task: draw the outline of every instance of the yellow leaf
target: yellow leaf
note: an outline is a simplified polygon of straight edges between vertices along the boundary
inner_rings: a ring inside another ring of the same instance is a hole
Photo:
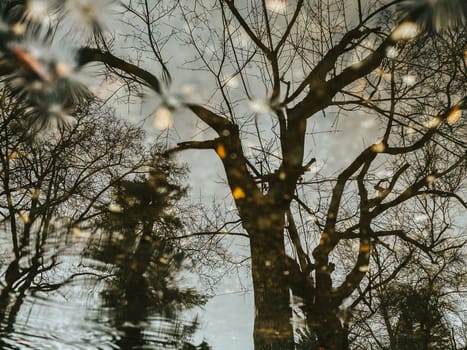
[[[18,153],[16,151],[9,153],[7,156],[7,160],[12,160],[18,157]]]
[[[222,144],[218,144],[220,145],[217,145],[216,152],[219,156],[221,159],[225,159],[227,155],[227,153],[225,148]]]
[[[329,236],[326,232],[323,232],[321,235],[321,236],[320,240],[319,245],[323,245],[326,244],[327,240],[328,240]]]
[[[19,212],[20,219],[26,224],[30,222],[30,219],[28,215],[22,212]]]
[[[234,199],[238,200],[246,197],[246,195],[244,191],[241,187],[235,187],[232,193],[234,198]]]
[[[450,112],[446,119],[447,123],[450,125],[452,125],[459,121],[462,115],[462,112],[458,107],[454,107]]]
[[[384,143],[381,142],[377,144],[373,144],[371,147],[371,150],[376,153],[380,153],[384,152],[385,148],[385,147]]]
[[[368,243],[365,243],[361,244],[360,248],[360,252],[369,252],[370,250],[370,245]]]
[[[7,155],[7,160],[14,160],[14,159],[27,156],[27,154],[23,152],[19,151],[13,151]]]

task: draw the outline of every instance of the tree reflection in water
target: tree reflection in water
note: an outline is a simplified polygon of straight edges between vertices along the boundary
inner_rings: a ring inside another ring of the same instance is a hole
[[[185,256],[171,239],[183,226],[178,216],[177,202],[184,194],[184,189],[177,183],[184,172],[170,161],[156,156],[157,150],[146,149],[143,145],[143,133],[139,129],[118,121],[109,114],[105,118],[97,117],[95,106],[89,106],[73,125],[59,127],[52,133],[40,138],[32,138],[21,130],[21,116],[25,106],[2,89],[0,99],[0,141],[1,145],[0,202],[2,221],[2,256],[0,302],[0,348],[5,349],[28,348],[27,343],[32,343],[34,348],[47,348],[49,342],[59,346],[79,347],[79,343],[97,347],[99,326],[106,323],[101,336],[111,337],[112,348],[129,349],[145,348],[208,349],[206,342],[197,347],[189,342],[197,327],[197,320],[185,321],[181,315],[182,310],[202,304],[205,299],[195,291],[178,287],[178,276],[186,269]],[[76,295],[95,295],[99,289],[100,295],[89,315],[84,316],[83,322],[88,319],[96,324],[88,325],[71,322],[79,327],[67,336],[59,336],[73,317],[83,313],[82,307],[90,308]],[[58,295],[74,295],[65,305],[53,304]],[[35,308],[40,309],[45,299],[49,306],[41,316],[31,311],[31,320],[27,313]],[[49,324],[63,324],[63,330],[52,331]],[[140,169],[151,168],[147,175]],[[69,341],[78,338],[75,345]]]
[[[26,294],[32,291],[51,291],[64,283],[48,282],[60,256],[47,245],[58,232],[51,219],[68,217],[66,226],[75,235],[87,236],[79,227],[89,219],[100,220],[100,242],[87,250],[88,256],[108,264],[97,275],[108,280],[103,296],[107,305],[124,302],[111,313],[121,347],[143,347],[149,333],[143,329],[153,312],[169,320],[177,319],[182,304],[194,305],[202,301],[194,292],[175,288],[174,274],[184,270],[183,256],[171,242],[171,234],[181,224],[166,210],[182,191],[171,187],[164,169],[139,178],[134,176],[147,159],[135,165],[142,150],[134,141],[138,131],[123,134],[102,114],[101,123],[80,134],[81,118],[76,126],[66,127],[83,102],[91,98],[76,79],[90,64],[108,79],[104,83],[127,87],[129,103],[151,91],[159,97],[154,114],[155,128],[171,128],[173,111],[183,109],[202,128],[183,137],[176,128],[166,131],[169,153],[199,150],[214,152],[223,168],[233,204],[204,229],[195,233],[197,237],[231,234],[247,237],[255,305],[254,342],[255,350],[294,349],[300,331],[314,343],[304,347],[331,350],[354,348],[400,348],[400,341],[427,334],[414,313],[401,312],[396,321],[382,309],[395,310],[378,290],[414,282],[406,272],[410,260],[423,258],[423,265],[450,264],[448,252],[465,252],[465,241],[453,213],[465,208],[466,146],[465,141],[467,98],[466,30],[467,8],[465,0],[369,0],[365,1],[315,0],[124,1],[118,18],[123,28],[107,28],[106,21],[114,12],[113,1],[85,1],[5,0],[0,3],[0,75],[10,94],[3,101],[20,105],[18,111],[3,113],[1,158],[1,212],[13,253],[4,268],[3,313],[8,329],[12,329]],[[60,130],[38,148],[23,149],[28,140],[12,132],[26,126],[39,133],[52,123]],[[203,97],[176,89],[187,71],[195,72]],[[463,297],[465,280],[446,279],[439,294]],[[300,301],[301,330],[291,325],[291,296]],[[400,298],[433,300],[423,290],[409,289]],[[343,130],[335,143],[318,135],[327,128],[331,131]],[[114,200],[108,213],[111,185],[115,185]],[[374,327],[378,315],[384,318],[385,327]],[[447,322],[455,329],[466,321],[463,315],[458,322]],[[454,350],[458,339],[465,346],[466,340],[456,336],[450,342]],[[69,50],[66,44],[76,39],[77,50]],[[336,123],[323,120],[321,115],[336,118]],[[171,56],[181,61],[168,62]]]
[[[118,183],[114,193],[115,209],[106,216],[100,224],[103,229],[100,241],[91,248],[90,255],[114,267],[114,276],[103,292],[105,303],[110,306],[115,327],[123,333],[117,343],[121,349],[135,349],[148,345],[144,330],[146,325],[158,315],[158,329],[152,338],[164,348],[198,349],[189,343],[189,339],[196,329],[197,325],[196,319],[189,324],[180,322],[178,316],[180,310],[202,304],[205,299],[191,289],[182,289],[177,286],[176,275],[184,266],[184,253],[167,239],[182,227],[179,219],[169,212],[173,201],[179,200],[183,193],[183,189],[167,180],[169,175],[157,169],[153,169],[147,178],[142,176],[133,181],[122,180]],[[208,349],[207,344],[203,343],[199,349]]]

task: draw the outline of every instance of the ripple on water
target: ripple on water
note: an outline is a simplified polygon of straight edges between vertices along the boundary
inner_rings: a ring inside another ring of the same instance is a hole
[[[46,293],[37,293],[26,297],[20,307],[12,327],[8,327],[6,323],[0,323],[0,348],[7,350],[23,350],[27,349],[44,350],[86,350],[96,349],[101,350],[124,349],[175,349],[180,348],[181,335],[184,330],[184,322],[170,320],[160,316],[154,315],[145,322],[133,323],[126,321],[117,326],[112,316],[117,309],[103,306],[100,292],[103,288],[95,283],[83,289],[83,284],[66,286],[63,290]],[[3,319],[9,319],[7,314]]]
[[[83,299],[79,294],[71,298],[61,298],[54,292],[49,298],[43,295],[33,296],[28,296],[24,301],[17,315],[13,326],[8,329],[5,323],[1,324],[0,343],[3,349],[74,349],[100,349],[105,350],[119,348],[114,345],[119,334],[114,329],[98,322],[105,313],[100,309],[91,307],[90,302],[83,308]],[[88,297],[88,302],[96,298]],[[104,316],[103,322],[107,321]]]

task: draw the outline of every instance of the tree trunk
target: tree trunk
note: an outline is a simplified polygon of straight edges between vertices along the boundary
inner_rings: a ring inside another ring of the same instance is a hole
[[[332,310],[327,306],[331,304],[331,301],[320,300],[312,309],[312,314],[308,316],[308,325],[315,333],[318,339],[319,349],[322,350],[348,350],[348,336],[347,331],[339,319],[336,314],[337,309]]]
[[[282,218],[277,214],[278,220],[274,220],[274,214],[266,216],[258,216],[254,227],[249,227],[252,271],[255,302],[255,314],[254,337],[255,350],[282,350],[293,349],[293,332],[291,322],[290,295],[287,280],[287,273],[285,247],[284,243]]]

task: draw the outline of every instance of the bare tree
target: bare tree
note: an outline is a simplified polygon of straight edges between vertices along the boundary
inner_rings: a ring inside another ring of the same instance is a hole
[[[0,99],[1,123],[0,142],[2,146],[0,153],[1,175],[0,191],[1,239],[6,243],[2,248],[2,259],[0,299],[0,318],[3,326],[0,343],[5,346],[4,337],[10,337],[18,323],[16,319],[28,295],[47,294],[68,287],[71,282],[105,285],[105,293],[101,299],[111,304],[112,325],[124,335],[115,343],[122,348],[158,343],[165,348],[209,348],[205,341],[198,347],[191,345],[191,336],[198,327],[197,318],[190,322],[180,318],[180,310],[203,303],[205,299],[193,289],[183,289],[176,286],[176,274],[187,265],[184,255],[173,238],[183,227],[177,203],[186,192],[179,182],[186,170],[158,153],[157,147],[144,147],[142,130],[118,119],[99,101],[94,101],[76,116],[76,123],[45,130],[33,137],[22,126],[25,105],[4,88]],[[151,339],[144,338],[142,325],[155,314],[160,316],[159,335]],[[62,267],[81,254],[104,262],[102,270],[83,261],[78,268]],[[84,254],[89,243],[90,249]]]
[[[308,329],[315,334],[321,349],[347,349],[347,331],[340,310],[348,298],[364,299],[358,296],[362,286],[372,289],[368,271],[372,269],[372,252],[379,246],[392,253],[391,245],[398,241],[431,256],[463,245],[449,218],[441,218],[442,225],[426,229],[414,217],[419,214],[417,200],[426,197],[443,197],[465,209],[466,204],[462,194],[466,155],[464,110],[466,106],[466,7],[463,1],[354,1],[349,9],[348,1],[219,0],[213,1],[169,2],[130,1],[123,6],[142,45],[136,46],[141,57],[158,63],[158,71],[145,70],[143,64],[113,55],[112,41],[101,32],[102,24],[98,6],[90,3],[78,14],[94,28],[94,43],[81,48],[77,54],[78,68],[94,62],[103,62],[110,71],[126,79],[130,87],[143,86],[163,95],[167,110],[180,106],[187,109],[216,135],[213,139],[180,142],[171,152],[202,148],[214,151],[222,164],[243,227],[249,237],[256,312],[254,335],[256,349],[285,349],[294,347],[293,330],[290,324],[290,292],[303,300]],[[315,162],[307,143],[311,140],[306,125],[325,114],[353,119],[362,113],[370,115],[379,125],[378,138],[363,146],[355,157],[341,158],[336,177],[313,177],[308,172]],[[173,70],[164,58],[164,46],[177,39],[190,44],[194,51],[187,59],[211,74],[215,89],[209,102],[173,101],[168,94]],[[3,48],[7,60],[21,60],[25,71],[33,74],[39,82],[50,84],[61,69],[44,70],[45,64],[27,47],[10,45]],[[167,23],[178,35],[162,30],[164,22],[178,15],[184,20],[184,26]],[[255,138],[257,145],[248,155],[244,142]],[[263,116],[271,117],[268,129],[257,121]],[[404,265],[393,266],[391,276],[395,278]],[[300,220],[300,213],[306,213],[311,219]],[[8,38],[13,34],[4,30],[1,34]],[[254,92],[265,91],[263,96]]]
[[[352,348],[359,349],[373,348],[378,349],[427,349],[434,348],[459,349],[462,345],[462,329],[465,325],[462,305],[458,303],[465,293],[464,266],[465,252],[461,249],[454,249],[449,244],[444,245],[443,254],[426,254],[410,246],[393,245],[391,249],[398,252],[389,254],[383,245],[375,246],[372,252],[373,262],[376,266],[368,272],[368,285],[361,287],[358,298],[351,303],[348,321],[349,337]],[[438,198],[433,201],[441,206],[436,209],[437,215],[424,218],[426,228],[434,223],[443,211],[445,199]],[[399,266],[399,271],[394,270],[394,266]]]
[[[2,233],[2,241],[7,242],[2,248],[2,286],[0,296],[0,316],[7,332],[14,327],[16,316],[28,293],[54,291],[74,277],[58,281],[53,275],[61,261],[62,255],[70,248],[69,241],[86,235],[86,222],[107,212],[111,199],[111,185],[122,178],[139,172],[149,158],[142,144],[142,133],[140,129],[128,125],[112,116],[107,108],[88,107],[85,114],[77,115],[76,124],[61,127],[32,138],[22,127],[25,106],[3,87],[0,91],[0,145],[0,210]]]

